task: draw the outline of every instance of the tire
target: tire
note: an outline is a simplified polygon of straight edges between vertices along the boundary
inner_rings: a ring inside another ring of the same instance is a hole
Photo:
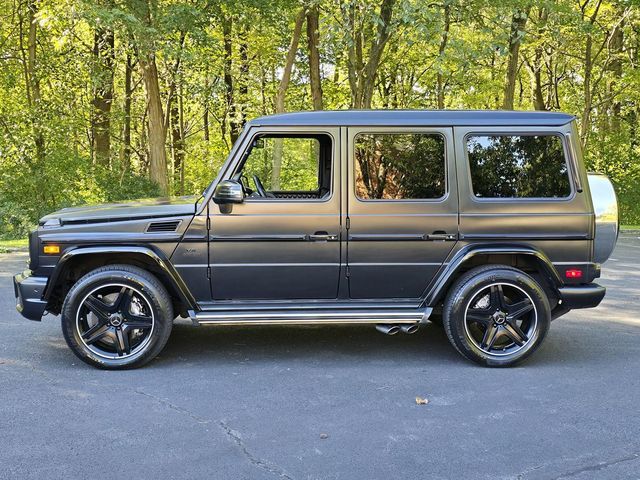
[[[512,366],[526,359],[540,346],[548,331],[551,320],[549,302],[543,288],[530,276],[518,269],[500,265],[488,265],[475,268],[467,272],[458,279],[449,290],[443,309],[443,324],[448,338],[457,351],[467,358],[487,367],[505,367]]]
[[[62,307],[61,321],[64,338],[75,355],[83,361],[97,368],[116,370],[140,367],[156,357],[164,347],[171,333],[174,317],[171,298],[161,282],[152,274],[140,268],[129,265],[109,265],[89,272],[76,282],[67,294]]]

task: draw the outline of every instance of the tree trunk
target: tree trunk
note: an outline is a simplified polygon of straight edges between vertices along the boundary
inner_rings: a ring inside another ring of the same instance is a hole
[[[448,41],[450,26],[450,4],[445,1],[444,10],[444,21],[443,30],[440,41],[438,57],[441,63]],[[437,109],[445,109],[445,104],[444,81],[441,64],[439,65],[437,74],[436,83]]]
[[[203,131],[205,143],[210,141],[210,129],[209,110],[209,106],[205,105],[203,116]]]
[[[225,88],[225,95],[226,107],[231,143],[233,146],[239,135],[239,123],[237,119],[237,108],[235,96],[235,90],[234,81],[232,73],[233,65],[233,45],[232,41],[233,21],[231,17],[222,19],[224,52],[223,73]]]
[[[356,8],[355,1],[348,5],[341,3],[342,13],[347,19],[347,29],[351,36],[348,46],[348,55],[347,59],[348,77],[351,95],[351,108],[359,108],[356,106],[361,105],[362,92],[359,84],[360,74],[363,68],[362,61],[362,31],[360,27],[356,27]]]
[[[503,101],[502,108],[506,110],[513,110],[514,106],[514,101],[516,81],[518,71],[519,59],[519,51],[529,12],[529,7],[523,11],[517,10],[512,17],[509,39],[509,52],[506,75],[503,93]]]
[[[131,153],[131,118],[132,96],[133,92],[132,83],[133,59],[131,53],[127,52],[126,58],[125,71],[123,115],[121,162],[121,167],[123,172],[130,171]]]
[[[275,101],[275,109],[276,113],[281,113],[285,111],[285,99],[286,91],[288,87],[302,29],[305,18],[306,9],[302,8],[296,18],[294,28],[288,51],[287,52],[283,74],[278,86]],[[276,191],[281,188],[280,179],[283,149],[283,139],[277,138],[274,143],[274,147],[271,180],[271,189]]]
[[[240,63],[239,67],[238,84],[237,112],[238,120],[236,127],[235,137],[237,138],[240,134],[246,122],[246,106],[248,102],[249,63],[248,52],[248,29],[246,25],[242,25],[240,29],[239,38],[239,55]]]
[[[390,26],[395,0],[383,0],[380,9],[380,20],[378,23],[377,34],[369,52],[369,59],[365,67],[363,78],[362,104],[359,108],[363,108],[367,109],[371,108],[377,72],[385,46],[390,36]]]
[[[319,6],[316,4],[311,7],[307,13],[307,38],[309,53],[310,84],[313,108],[315,110],[323,110],[323,96],[320,72],[319,39]]]
[[[36,159],[38,164],[43,165],[45,158],[45,138],[40,123],[40,116],[38,110],[43,106],[41,105],[42,99],[38,72],[37,57],[37,29],[38,23],[36,19],[38,12],[38,0],[29,0],[27,4],[27,9],[28,13],[27,18],[29,24],[28,43],[28,56],[26,73],[28,94],[31,108],[34,142],[36,149]]]
[[[149,173],[151,180],[158,185],[161,195],[168,195],[167,163],[165,144],[166,136],[165,122],[162,103],[159,86],[158,73],[154,53],[140,58],[140,62],[142,73],[147,95],[149,131]]]
[[[184,132],[181,111],[182,98],[180,97],[176,103],[176,101],[172,102],[170,113],[170,119],[172,139],[173,175],[175,188],[173,189],[177,195],[182,195],[183,177],[183,169],[185,153],[184,150]]]
[[[372,40],[368,55],[368,62],[364,65],[363,48],[363,28],[356,25],[356,3],[343,7],[343,14],[346,18],[348,27],[351,37],[348,48],[348,71],[351,94],[351,108],[362,109],[371,108],[377,72],[384,49],[391,33],[390,26],[395,0],[382,0],[375,36]]]
[[[592,86],[591,86],[593,70],[593,38],[590,30],[586,33],[584,61],[583,86],[584,101],[580,132],[583,150],[585,149],[588,141],[588,134],[590,130],[591,116],[591,112],[593,107],[592,92]],[[592,27],[595,22],[602,2],[598,0],[595,8],[588,20]]]
[[[529,73],[530,79],[531,98],[533,106],[535,110],[548,110],[543,90],[542,75],[544,48],[542,42],[535,47],[532,62],[525,58],[525,64]],[[538,39],[545,38],[546,30],[546,26],[548,18],[548,10],[544,7],[539,7],[537,23],[537,33]]]
[[[616,91],[620,84],[622,78],[623,68],[623,53],[624,35],[623,31],[624,23],[622,20],[615,28],[611,36],[610,47],[609,46],[612,59],[610,63],[610,68],[613,77],[608,87],[608,96],[611,100],[609,129],[615,133],[620,131],[621,103]],[[618,11],[619,16],[623,16],[623,11]]]
[[[94,160],[99,164],[109,167],[111,142],[110,119],[114,85],[114,66],[115,62],[114,43],[114,32],[111,28],[97,27],[94,33],[93,59],[94,63],[94,86],[92,128]]]

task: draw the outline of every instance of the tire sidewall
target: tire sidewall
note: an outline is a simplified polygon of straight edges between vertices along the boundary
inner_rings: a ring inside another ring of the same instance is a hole
[[[112,269],[99,269],[84,276],[71,288],[66,297],[62,309],[61,322],[64,337],[72,351],[81,359],[89,364],[100,368],[115,369],[131,368],[142,365],[156,356],[164,346],[171,330],[173,320],[171,306],[166,306],[167,293],[144,276],[128,270],[114,268]],[[121,359],[109,359],[98,355],[92,351],[81,341],[77,326],[77,319],[78,311],[84,299],[92,290],[111,283],[116,283],[126,285],[134,288],[142,293],[151,306],[154,320],[154,327],[151,333],[151,339],[144,348],[133,356]]]
[[[451,297],[447,300],[444,315],[444,319],[450,339],[456,348],[467,357],[486,366],[506,367],[516,364],[524,360],[536,350],[544,339],[549,329],[551,317],[549,303],[544,291],[532,277],[518,270],[497,267],[466,279],[453,287]],[[470,339],[465,323],[465,312],[468,304],[481,290],[495,283],[509,284],[521,289],[529,295],[534,305],[537,316],[537,324],[532,336],[525,347],[511,354],[501,355],[492,355],[483,351]]]

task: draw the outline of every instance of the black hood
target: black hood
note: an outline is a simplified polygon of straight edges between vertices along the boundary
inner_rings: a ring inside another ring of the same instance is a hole
[[[190,215],[195,214],[198,196],[186,196],[151,199],[142,199],[124,203],[103,204],[65,208],[40,218],[40,225],[53,222],[61,224],[96,223],[101,222],[131,220],[146,218],[153,218]]]

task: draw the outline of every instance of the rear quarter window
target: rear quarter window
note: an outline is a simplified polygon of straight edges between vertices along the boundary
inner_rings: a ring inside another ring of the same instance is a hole
[[[472,134],[466,137],[466,145],[473,193],[476,198],[565,198],[571,196],[571,189],[567,162],[562,138],[556,134],[516,135],[511,134],[481,135]]]

